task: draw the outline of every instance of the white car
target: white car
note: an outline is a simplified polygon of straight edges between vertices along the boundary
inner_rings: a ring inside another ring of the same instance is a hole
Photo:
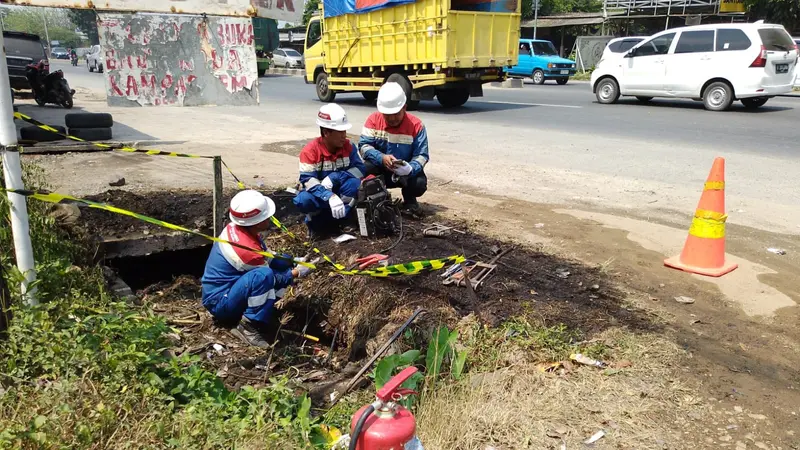
[[[655,97],[702,99],[707,110],[720,111],[728,109],[734,100],[740,100],[746,108],[758,108],[774,96],[790,92],[794,83],[795,71],[799,55],[798,48],[783,26],[758,22],[751,24],[720,24],[693,26],[668,30],[658,33],[630,50],[623,58],[614,58],[601,62],[591,75],[591,86],[600,104],[613,104],[622,96],[635,96],[645,103]]]
[[[300,53],[293,49],[286,49],[280,48],[273,51],[273,58],[272,58],[274,67],[297,68],[304,68],[304,58]]]
[[[90,49],[86,56],[88,70],[92,72],[96,71],[100,73],[104,72],[104,55],[102,49],[100,45],[93,45]]]
[[[625,54],[632,48],[648,38],[644,36],[631,36],[625,37],[615,38],[608,42],[601,57],[601,61],[613,57],[617,56],[621,57]]]
[[[794,84],[795,88],[800,88],[800,64],[798,64],[795,69],[796,73],[795,81]],[[800,37],[794,37],[793,39],[796,45],[800,48]]]

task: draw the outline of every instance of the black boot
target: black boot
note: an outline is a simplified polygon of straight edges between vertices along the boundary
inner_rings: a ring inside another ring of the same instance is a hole
[[[231,334],[232,334],[247,344],[261,348],[270,348],[271,346],[263,336],[261,331],[251,321],[244,316],[241,321],[237,326],[237,327],[231,330]]]

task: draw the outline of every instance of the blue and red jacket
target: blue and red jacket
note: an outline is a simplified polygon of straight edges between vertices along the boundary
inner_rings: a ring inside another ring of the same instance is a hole
[[[334,192],[327,190],[321,183],[327,176],[334,182],[334,186],[340,186],[346,178],[353,177],[359,179],[363,178],[366,172],[366,168],[356,146],[347,140],[342,148],[332,152],[327,149],[322,138],[318,137],[303,148],[299,156],[299,170],[300,174],[299,181],[307,192],[327,202]]]
[[[359,143],[359,149],[363,159],[378,167],[383,167],[382,159],[384,155],[391,155],[400,160],[408,162],[412,167],[411,177],[421,172],[429,160],[429,150],[426,130],[420,119],[410,114],[406,113],[403,121],[396,127],[389,127],[381,113],[375,112],[367,118],[362,131]]]
[[[253,251],[244,249],[227,244],[215,242],[207,261],[202,279],[202,299],[204,305],[215,304],[229,291],[231,287],[244,273],[257,268],[267,266],[274,271],[274,285],[268,296],[269,301],[282,296],[281,290],[292,284],[293,278],[291,271],[293,267],[293,261],[281,259],[269,259]],[[242,227],[229,223],[218,238],[250,248],[269,251],[261,238]]]

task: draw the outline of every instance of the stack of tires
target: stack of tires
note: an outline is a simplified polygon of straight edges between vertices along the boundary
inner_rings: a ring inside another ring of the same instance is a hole
[[[65,122],[68,129],[69,135],[88,141],[106,141],[112,139],[112,134],[113,118],[111,114],[105,113],[70,113],[65,116]]]

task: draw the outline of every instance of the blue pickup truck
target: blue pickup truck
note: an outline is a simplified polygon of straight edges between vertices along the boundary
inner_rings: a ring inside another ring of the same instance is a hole
[[[505,69],[511,77],[530,77],[535,84],[542,84],[547,80],[555,80],[560,85],[566,84],[570,76],[574,76],[576,72],[576,65],[574,61],[560,57],[557,50],[550,41],[527,39],[520,39],[518,65]]]

